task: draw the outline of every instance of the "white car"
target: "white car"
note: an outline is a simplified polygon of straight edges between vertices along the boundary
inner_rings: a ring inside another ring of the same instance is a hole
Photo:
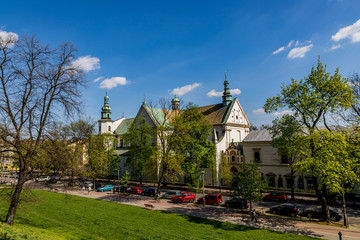
[[[46,182],[50,180],[50,176],[41,176],[34,179],[36,180],[34,181],[39,182]]]
[[[183,195],[181,193],[181,191],[172,190],[170,191],[169,191],[163,194],[162,197],[163,198],[170,199],[174,196],[179,196]]]

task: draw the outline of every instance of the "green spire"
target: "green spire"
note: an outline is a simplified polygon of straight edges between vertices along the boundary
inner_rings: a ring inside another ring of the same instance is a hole
[[[172,102],[172,110],[179,110],[180,108],[180,101],[176,96],[176,94],[174,98],[173,98],[171,102]]]
[[[225,73],[224,90],[223,95],[222,99],[223,97],[223,105],[225,106],[229,105],[232,101],[232,97],[230,93],[229,87],[229,83],[227,79],[227,74]]]
[[[101,119],[111,119],[111,109],[109,105],[109,98],[107,94],[107,90],[106,93],[106,95],[104,97],[104,104],[102,108],[101,117]]]
[[[146,106],[145,95],[144,98],[142,105],[145,106]]]

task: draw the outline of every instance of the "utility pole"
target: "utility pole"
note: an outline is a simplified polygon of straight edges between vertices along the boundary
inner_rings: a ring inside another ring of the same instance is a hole
[[[118,193],[120,196],[120,168],[118,168],[118,178],[119,186]]]

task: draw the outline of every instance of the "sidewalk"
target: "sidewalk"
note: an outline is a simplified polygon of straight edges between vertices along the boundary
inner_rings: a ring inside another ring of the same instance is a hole
[[[116,202],[140,207],[144,207],[144,204],[149,204],[154,206],[154,210],[159,210],[204,218],[244,225],[276,231],[291,233],[308,236],[332,240],[339,240],[338,232],[341,231],[343,240],[351,240],[360,239],[360,231],[356,229],[339,227],[313,223],[309,222],[297,221],[290,220],[286,218],[279,218],[263,215],[258,218],[259,223],[250,222],[250,216],[247,214],[243,214],[235,210],[221,207],[198,207],[194,205],[186,204],[174,204],[164,199],[159,202],[155,202],[152,198],[145,200],[139,195],[120,195],[107,192],[108,193],[93,192],[89,195],[79,190],[67,191],[68,194],[97,199]]]

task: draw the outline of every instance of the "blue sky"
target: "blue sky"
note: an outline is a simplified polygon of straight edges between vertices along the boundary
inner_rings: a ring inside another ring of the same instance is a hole
[[[251,123],[257,126],[270,123],[275,115],[265,115],[261,110],[267,98],[278,94],[282,83],[288,84],[292,78],[300,79],[307,75],[319,55],[331,73],[339,66],[341,75],[347,77],[354,72],[360,72],[360,1],[352,0],[248,1],[69,1],[4,1],[0,9],[0,36],[13,32],[19,35],[35,35],[44,42],[54,47],[65,41],[73,42],[79,49],[77,62],[87,71],[88,87],[83,91],[84,115],[99,119],[104,95],[107,87],[113,119],[135,116],[145,95],[147,101],[157,102],[159,98],[172,98],[175,92],[185,103],[190,101],[202,106],[221,102],[221,97],[217,97],[218,93],[223,90],[224,72],[228,73],[228,78],[234,97],[238,98]]]

